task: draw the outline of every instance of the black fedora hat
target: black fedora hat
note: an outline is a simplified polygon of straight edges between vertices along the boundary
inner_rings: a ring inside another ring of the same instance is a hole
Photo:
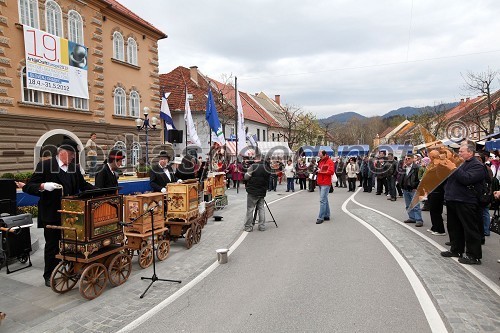
[[[157,158],[166,158],[170,161],[171,160],[171,156],[169,155],[168,154],[166,151],[160,151],[160,152],[157,156]]]
[[[75,141],[65,138],[58,147],[59,148],[66,150],[72,151],[74,152],[78,152],[79,150],[78,144]]]

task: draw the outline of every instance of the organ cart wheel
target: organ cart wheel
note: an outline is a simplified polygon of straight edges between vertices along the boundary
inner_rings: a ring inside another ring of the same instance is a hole
[[[140,249],[142,249],[148,246],[148,241],[146,240],[142,240],[140,245]]]
[[[139,251],[139,256],[138,260],[140,267],[144,269],[145,268],[149,267],[152,263],[153,259],[153,250],[151,246],[146,246]]]
[[[196,223],[194,228],[193,239],[193,240],[195,244],[198,244],[201,238],[202,228],[201,224],[197,223]]]
[[[24,264],[25,263],[28,261],[28,257],[27,255],[23,255],[19,257],[18,258],[19,262]]]
[[[80,281],[79,290],[81,295],[85,298],[91,300],[101,295],[106,285],[108,279],[108,275],[106,267],[100,263],[93,263],[86,267],[81,276]]]
[[[50,280],[51,289],[57,293],[64,293],[70,290],[75,286],[78,281],[79,277],[76,273],[75,270],[74,262],[61,261],[52,272]]]
[[[186,232],[185,239],[186,240],[185,245],[187,249],[190,249],[193,243],[194,239],[193,231],[191,227],[189,228],[188,228]]]
[[[132,266],[131,261],[131,257],[128,255],[123,253],[119,253],[114,256],[108,267],[108,272],[109,280],[112,286],[117,286],[123,284],[127,280],[130,275]]]
[[[170,249],[170,245],[168,241],[166,240],[162,240],[158,243],[158,247],[157,248],[156,253],[158,260],[162,261],[166,259],[169,253]]]

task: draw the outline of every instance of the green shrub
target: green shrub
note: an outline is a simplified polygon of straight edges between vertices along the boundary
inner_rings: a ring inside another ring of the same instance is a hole
[[[17,213],[19,214],[23,214],[28,213],[32,214],[33,219],[34,218],[38,217],[38,207],[35,205],[31,206],[26,206],[18,207],[17,209]]]
[[[1,178],[10,179],[15,179],[15,175],[12,173],[4,173],[1,177]]]
[[[24,182],[30,179],[33,173],[31,172],[22,172],[14,175],[14,179],[17,181],[22,181]]]

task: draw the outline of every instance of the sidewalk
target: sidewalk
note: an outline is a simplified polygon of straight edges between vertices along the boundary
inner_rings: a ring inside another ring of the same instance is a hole
[[[108,285],[102,295],[91,301],[84,299],[78,291],[78,284],[70,291],[64,294],[57,294],[43,284],[43,250],[44,246],[43,229],[36,228],[36,223],[31,230],[32,239],[39,237],[39,249],[31,257],[33,267],[7,275],[5,268],[0,271],[0,311],[8,314],[0,328],[0,332],[114,332],[147,311],[182,287],[217,260],[215,249],[228,248],[242,232],[243,220],[246,209],[246,192],[242,186],[237,194],[235,188],[227,191],[229,204],[223,211],[216,211],[215,215],[224,216],[222,222],[215,222],[212,217],[203,230],[200,242],[187,251],[182,238],[177,242],[171,242],[171,249],[168,257],[165,261],[157,263],[156,270],[158,278],[183,280],[181,284],[156,281],[144,298],[140,300],[139,295],[147,288],[149,281],[140,280],[140,276],[151,277],[154,268],[140,269],[135,255],[132,260],[132,272],[129,278],[123,285],[113,288]],[[285,191],[281,188],[276,192],[269,192],[267,199],[273,200],[283,195]],[[19,267],[19,263],[11,268]]]

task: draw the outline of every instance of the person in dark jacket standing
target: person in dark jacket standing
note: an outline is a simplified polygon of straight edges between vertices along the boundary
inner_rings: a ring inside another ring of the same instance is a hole
[[[80,170],[80,166],[73,162],[78,151],[78,147],[77,143],[69,139],[64,139],[57,149],[57,155],[53,158],[42,161],[37,164],[35,171],[29,181],[23,188],[23,192],[40,197],[38,204],[38,228],[44,228],[45,247],[44,250],[44,261],[45,263],[43,276],[46,286],[50,287],[50,279],[52,272],[58,264],[60,260],[55,257],[59,250],[59,241],[61,238],[61,231],[59,230],[46,228],[47,225],[61,225],[61,216],[59,211],[61,208],[61,200],[63,196],[74,195],[82,191],[94,189],[94,186],[84,180],[83,176]]]
[[[118,187],[118,176],[116,172],[122,164],[122,162],[125,157],[124,153],[122,151],[113,149],[109,152],[108,159],[103,164],[100,169],[96,176],[95,181],[95,186],[98,188],[103,188]]]
[[[482,210],[479,204],[479,196],[483,191],[482,187],[487,174],[485,168],[479,160],[474,157],[475,149],[473,145],[462,145],[459,151],[459,155],[464,161],[449,177],[445,186],[445,197],[447,208],[447,225],[450,239],[451,247],[449,251],[440,252],[443,257],[458,257],[461,264],[481,264],[482,253],[481,246],[481,239],[483,235],[483,231]],[[448,168],[454,169],[455,165],[448,159],[447,164]]]
[[[171,158],[166,151],[161,151],[157,157],[158,163],[153,165],[150,172],[150,186],[154,192],[159,192],[166,193],[166,187],[168,183],[174,183],[178,181],[178,179],[176,175],[177,173],[173,171],[172,167],[169,165]],[[194,172],[189,175],[194,176]]]
[[[409,218],[403,222],[408,223],[415,223],[415,227],[423,227],[423,223],[420,206],[419,202],[412,209],[408,211],[411,203],[415,195],[417,195],[417,190],[419,183],[418,173],[420,168],[415,162],[413,154],[407,154],[404,161],[404,170],[401,176],[401,184],[403,191],[403,196],[405,201],[405,205]]]
[[[257,154],[254,159],[255,162],[251,165],[245,174],[247,197],[247,210],[244,228],[246,232],[253,232],[253,222],[254,210],[257,210],[259,220],[258,227],[258,231],[265,231],[265,219],[264,202],[268,187],[270,175],[269,165],[267,165],[261,160],[259,155]]]

